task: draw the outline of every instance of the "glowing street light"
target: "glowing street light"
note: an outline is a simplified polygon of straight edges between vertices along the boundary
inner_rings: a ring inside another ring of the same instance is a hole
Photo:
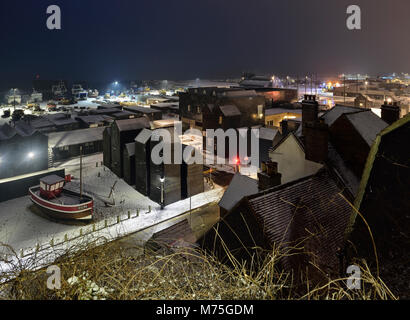
[[[29,152],[27,155],[27,156],[29,159],[33,159],[35,155],[33,152]]]

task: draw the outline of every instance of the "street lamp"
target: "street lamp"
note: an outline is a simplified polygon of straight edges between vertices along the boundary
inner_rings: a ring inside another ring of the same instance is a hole
[[[164,209],[164,186],[165,178],[163,177],[160,178],[161,188],[161,210]]]
[[[29,152],[27,155],[27,156],[29,159],[33,159],[35,155],[33,152]]]
[[[15,111],[16,99],[16,91],[19,89],[15,88],[10,89],[13,91],[13,111]]]

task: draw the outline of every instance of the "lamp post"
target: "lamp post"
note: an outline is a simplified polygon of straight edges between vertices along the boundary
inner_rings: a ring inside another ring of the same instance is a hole
[[[17,88],[12,88],[13,94],[13,113],[15,110],[16,98],[16,94]]]
[[[163,177],[160,178],[161,188],[161,210],[164,209],[164,186],[165,178]]]

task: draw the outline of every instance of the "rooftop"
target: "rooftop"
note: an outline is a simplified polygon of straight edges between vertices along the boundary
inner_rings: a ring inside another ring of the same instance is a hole
[[[241,175],[240,173],[236,173],[233,178],[231,182],[220,201],[219,204],[220,207],[228,211],[232,210],[234,206],[242,200],[246,196],[255,194],[259,192],[258,185],[258,181],[247,176]]]
[[[325,123],[329,125],[329,127],[342,115],[346,113],[366,112],[371,110],[368,110],[355,107],[339,105],[336,105],[331,109],[324,114],[321,118],[324,119]]]
[[[49,147],[56,148],[60,147],[80,144],[90,142],[99,141],[103,139],[103,132],[106,127],[99,127],[97,128],[93,128],[69,131],[48,133],[47,135],[49,139]]]
[[[148,119],[144,117],[141,117],[133,119],[117,120],[115,122],[120,132],[121,131],[127,131],[136,130],[144,128],[150,128],[150,123]]]
[[[242,115],[238,108],[234,105],[223,105],[225,106],[220,106],[219,108],[225,117],[238,116]]]
[[[317,266],[331,269],[338,265],[337,250],[343,247],[344,235],[352,209],[349,204],[341,195],[341,189],[325,168],[315,175],[279,186],[252,196],[247,197],[251,212],[255,217],[270,245],[286,245],[302,239],[314,236],[314,240],[308,240],[308,250],[314,254]]]
[[[377,115],[370,111],[367,112],[358,112],[354,113],[346,114],[347,119],[349,120],[366,142],[370,146],[371,146],[379,133],[389,125],[377,116]]]

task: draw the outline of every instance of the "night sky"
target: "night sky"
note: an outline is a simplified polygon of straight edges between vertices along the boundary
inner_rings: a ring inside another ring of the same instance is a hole
[[[1,41],[0,60],[0,85],[11,86],[22,81],[29,83],[38,74],[41,79],[94,80],[107,81],[129,79],[182,79],[239,77],[243,71],[284,75],[301,75],[312,72],[321,75],[353,72],[376,74],[388,72],[410,72],[409,52],[410,0],[193,0],[52,0],[1,1],[0,8]],[[346,9],[349,4],[359,4],[362,10],[362,31],[349,31],[346,27]],[[46,7],[52,4],[60,5],[62,13],[62,30],[52,32],[46,28]]]

